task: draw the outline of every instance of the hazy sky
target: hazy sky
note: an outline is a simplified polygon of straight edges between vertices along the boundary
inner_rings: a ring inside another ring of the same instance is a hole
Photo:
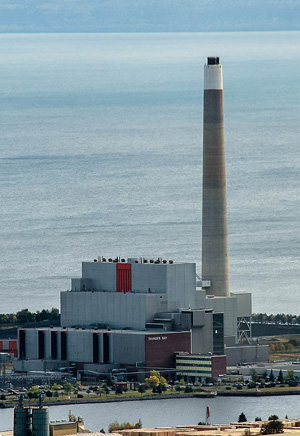
[[[136,32],[193,31],[208,31],[277,30],[300,30],[300,0],[295,0],[0,0],[0,32]]]

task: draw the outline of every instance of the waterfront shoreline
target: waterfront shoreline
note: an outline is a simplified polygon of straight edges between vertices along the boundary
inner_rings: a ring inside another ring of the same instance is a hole
[[[238,391],[232,392],[227,391],[225,392],[219,392],[215,395],[210,393],[187,393],[165,394],[158,394],[132,397],[128,397],[89,399],[67,399],[60,401],[47,401],[43,404],[46,406],[59,406],[77,404],[86,404],[111,403],[137,401],[160,400],[169,399],[202,398],[231,397],[251,397],[274,396],[300,395],[300,390],[287,390],[283,391],[278,390],[274,391],[262,391],[258,392],[254,391],[247,392],[247,391],[242,392]],[[17,402],[8,404],[2,403],[0,406],[3,409],[15,407],[18,403]],[[31,402],[33,407],[39,403]]]

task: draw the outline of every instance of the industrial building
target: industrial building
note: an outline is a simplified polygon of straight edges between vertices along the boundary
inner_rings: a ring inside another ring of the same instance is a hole
[[[175,353],[180,352],[208,354],[224,354],[223,313],[217,313],[210,309],[203,307],[196,308],[196,282],[195,263],[180,263],[158,259],[149,261],[143,258],[107,260],[101,257],[91,262],[82,262],[82,278],[72,280],[72,291],[61,292],[61,327],[57,328],[19,329],[19,359],[14,368],[20,371],[53,369],[66,365],[66,361],[75,363],[78,369],[105,371],[119,365],[130,367],[161,368],[175,368]]]
[[[72,289],[61,293],[61,327],[55,327],[19,330],[19,359],[15,364],[16,371],[41,370],[55,370],[70,363],[74,363],[77,369],[104,372],[120,366],[131,368],[176,368],[176,353],[225,355],[229,349],[234,359],[233,364],[238,363],[245,346],[235,345],[240,334],[238,327],[238,320],[245,315],[245,307],[242,303],[245,296],[217,297],[206,296],[205,291],[197,289],[195,263],[180,263],[159,259],[118,259],[110,260],[100,257],[90,262],[82,262],[82,278],[72,280]],[[247,359],[254,362],[258,347],[248,346]],[[231,336],[224,334],[224,315],[230,319]],[[260,360],[268,360],[262,352],[267,352],[267,347],[260,347]],[[221,311],[213,310],[211,302],[219,303]],[[233,346],[224,349],[224,341]],[[223,366],[220,375],[225,372]],[[232,357],[228,356],[231,364]]]
[[[105,258],[101,256],[89,262],[82,262],[82,277],[72,279],[70,291],[61,292],[61,328],[20,329],[18,359],[15,366],[16,371],[54,369],[72,362],[80,370],[107,371],[116,366],[151,368],[176,368],[176,354],[184,352],[195,355],[226,355],[231,364],[243,363],[246,359],[251,362],[268,360],[268,346],[251,346],[251,293],[230,293],[228,247],[223,104],[223,89],[222,68],[217,57],[209,57],[204,69],[203,180],[202,233],[202,278],[196,274],[196,264],[160,258]]]

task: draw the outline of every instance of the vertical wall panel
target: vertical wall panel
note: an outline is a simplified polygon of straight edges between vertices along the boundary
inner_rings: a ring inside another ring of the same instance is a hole
[[[117,264],[117,292],[130,292],[131,290],[131,264]]]

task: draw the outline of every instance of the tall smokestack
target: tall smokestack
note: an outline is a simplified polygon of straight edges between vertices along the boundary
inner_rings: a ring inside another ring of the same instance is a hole
[[[211,280],[211,285],[207,290],[207,294],[218,296],[230,296],[229,281],[229,271],[228,248],[226,190],[225,157],[224,132],[223,111],[223,90],[222,67],[219,63],[219,57],[208,57],[207,63],[204,67],[204,108],[203,131],[203,187],[202,210],[202,280]]]

